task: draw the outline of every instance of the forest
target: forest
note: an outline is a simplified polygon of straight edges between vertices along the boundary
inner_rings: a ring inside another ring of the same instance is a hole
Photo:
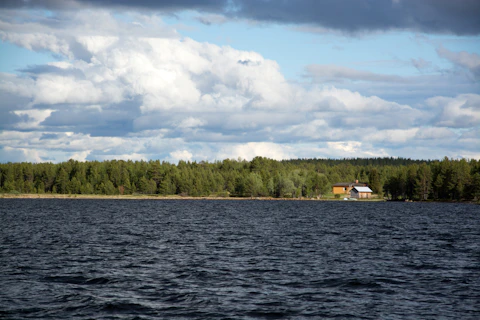
[[[309,159],[284,160],[279,161],[257,156],[252,161],[228,159],[212,162],[179,161],[178,165],[157,160],[143,161],[128,161],[118,160],[81,162],[73,160],[60,163],[0,163],[0,193],[39,193],[122,195],[126,194],[173,195],[199,197],[209,196],[224,197],[322,198],[331,196],[331,184],[358,180],[366,183],[378,197],[394,200],[431,200],[480,201],[480,160],[450,159],[446,157],[441,160],[415,160],[403,158]]]

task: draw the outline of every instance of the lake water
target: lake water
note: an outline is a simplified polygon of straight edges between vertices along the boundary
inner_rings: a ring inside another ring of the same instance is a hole
[[[315,319],[323,318],[354,319],[480,319],[480,206],[464,204],[287,201],[119,200],[4,199],[0,199],[0,318],[15,319]]]

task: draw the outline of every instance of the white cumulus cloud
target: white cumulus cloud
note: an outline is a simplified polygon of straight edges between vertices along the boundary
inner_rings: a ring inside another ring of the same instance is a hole
[[[63,11],[53,18],[15,20],[0,12],[0,39],[33,50],[46,50],[59,55],[59,61],[40,66],[28,66],[19,75],[0,73],[0,117],[7,120],[0,120],[0,161],[23,158],[29,161],[62,161],[69,158],[81,160],[128,159],[211,160],[229,158],[251,159],[256,156],[285,159],[309,156],[338,157],[409,155],[409,146],[415,145],[417,140],[430,140],[432,146],[440,146],[439,141],[448,140],[455,153],[475,154],[474,148],[466,142],[455,145],[455,141],[465,141],[478,138],[478,130],[460,139],[450,128],[472,130],[480,124],[479,95],[433,96],[420,106],[395,102],[375,95],[325,84],[317,79],[347,79],[373,83],[390,82],[405,85],[407,79],[335,66],[313,65],[307,68],[316,81],[307,85],[287,82],[277,62],[263,57],[260,53],[200,42],[181,36],[172,28],[164,25],[159,16],[127,13],[121,18],[106,10]],[[475,57],[442,53],[449,59],[469,68],[476,68]]]

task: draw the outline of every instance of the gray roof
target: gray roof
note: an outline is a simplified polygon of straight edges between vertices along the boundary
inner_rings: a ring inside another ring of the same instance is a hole
[[[357,190],[359,192],[370,192],[368,193],[374,192],[368,187],[354,187],[353,189]]]

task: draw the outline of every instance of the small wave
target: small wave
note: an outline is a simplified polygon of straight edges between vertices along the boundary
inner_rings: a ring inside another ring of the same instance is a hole
[[[416,264],[414,263],[410,263],[408,264],[404,264],[404,267],[411,269],[418,270],[439,270],[443,268],[444,267],[436,265],[425,263],[420,263]]]
[[[376,281],[387,284],[399,285],[403,285],[407,283],[406,281],[396,279],[386,278],[375,278]]]
[[[371,279],[350,279],[352,280],[347,280],[343,286],[345,287],[358,288],[367,288],[365,289],[374,288],[379,288],[382,286],[379,284]]]
[[[316,280],[310,283],[313,287],[322,288],[351,288],[360,289],[367,288],[365,289],[372,288],[380,288],[381,284],[377,283],[374,279],[366,278],[368,279],[348,278],[331,278],[329,279]],[[298,283],[294,283],[293,285],[298,285]]]
[[[267,269],[259,268],[252,268],[244,270],[249,273],[279,273],[282,271],[278,269],[273,269],[265,268]]]
[[[112,280],[104,277],[93,278],[89,278],[82,276],[48,276],[43,278],[44,281],[47,282],[65,283],[69,284],[86,285],[98,285],[107,284],[112,282]]]
[[[104,311],[110,313],[118,313],[139,314],[145,314],[154,313],[154,309],[151,308],[140,304],[127,302],[109,302],[105,304],[101,307],[101,311]]]
[[[6,316],[22,314],[26,315],[43,312],[45,310],[42,308],[35,307],[32,307],[28,308],[20,308],[16,309],[4,310],[5,311],[0,310],[0,316],[6,315],[4,316]]]
[[[246,313],[247,316],[256,318],[273,319],[279,319],[288,318],[296,315],[299,313],[296,311],[291,310],[279,311],[270,311],[258,310],[254,310]]]
[[[81,294],[76,293],[74,294],[68,294],[60,296],[57,296],[57,301],[64,303],[71,303],[73,302],[81,304],[90,304],[94,302],[94,298],[90,296],[81,295]]]
[[[445,214],[445,205],[438,205],[439,210],[401,214],[401,210],[392,212],[399,204],[365,204],[365,214],[343,209],[344,203],[318,202],[205,202],[209,209],[198,213],[198,202],[172,201],[131,201],[122,202],[78,201],[83,206],[72,211],[58,200],[51,200],[59,205],[54,211],[28,210],[21,213],[6,206],[1,207],[13,218],[1,231],[10,242],[2,243],[2,263],[4,274],[0,279],[0,319],[276,319],[311,319],[336,318],[373,319],[389,317],[419,319],[431,318],[472,319],[478,314],[479,288],[479,259],[478,210],[464,215]],[[423,221],[428,221],[428,230],[420,228]]]
[[[113,282],[110,279],[102,277],[98,277],[100,278],[93,278],[86,280],[85,284],[90,284],[88,285],[97,284],[107,284]]]

